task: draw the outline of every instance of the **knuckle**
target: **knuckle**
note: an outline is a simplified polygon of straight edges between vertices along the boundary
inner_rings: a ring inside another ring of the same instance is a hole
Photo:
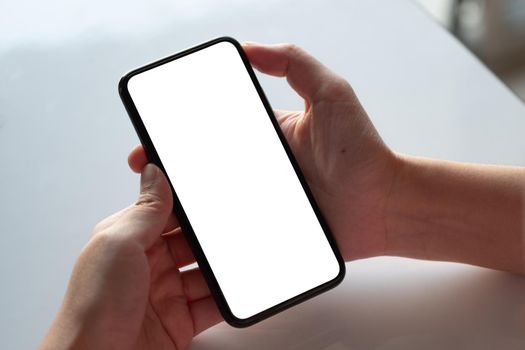
[[[336,84],[337,84],[339,89],[348,93],[349,92],[353,92],[353,89],[350,83],[345,79],[341,77],[338,77]]]
[[[287,43],[283,45],[287,53],[290,55],[302,54],[303,53],[303,49],[299,46],[293,43]]]
[[[135,207],[144,208],[149,208],[156,209],[162,207],[163,200],[162,199],[159,195],[152,193],[142,193],[137,200],[134,205]]]
[[[316,98],[331,101],[341,101],[353,98],[353,90],[351,86],[348,81],[340,77],[336,77],[328,81],[319,88]]]

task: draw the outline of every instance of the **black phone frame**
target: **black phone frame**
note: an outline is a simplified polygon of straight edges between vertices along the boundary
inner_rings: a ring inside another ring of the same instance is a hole
[[[246,327],[252,325],[328,290],[339,284],[344,278],[346,270],[344,261],[339,251],[332,233],[318,206],[302,172],[281,130],[273,111],[239,42],[231,37],[225,36],[208,41],[133,70],[123,76],[118,85],[119,94],[132,123],[143,146],[149,161],[157,165],[164,173],[169,181],[173,196],[173,210],[178,219],[179,223],[207,283],[220,312],[226,321],[231,325],[238,328]],[[133,76],[222,42],[228,42],[234,45],[238,52],[274,127],[321,226],[339,264],[339,273],[335,278],[285,301],[245,319],[238,318],[232,313],[203,251],[168,176],[131,97],[127,87],[129,81]]]

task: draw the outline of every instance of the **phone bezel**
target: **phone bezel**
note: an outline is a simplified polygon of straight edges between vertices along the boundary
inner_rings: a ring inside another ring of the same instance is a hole
[[[173,196],[173,210],[178,219],[179,223],[207,283],[211,293],[224,319],[231,325],[239,328],[249,326],[324,292],[338,285],[343,279],[345,275],[345,263],[339,251],[332,233],[316,202],[301,170],[280,128],[272,109],[240,44],[235,39],[226,36],[214,39],[182,51],[133,70],[123,76],[118,85],[119,94],[139,138],[145,150],[149,161],[157,165],[164,173],[169,181]],[[262,102],[301,184],[339,264],[339,273],[335,278],[248,318],[238,318],[232,313],[210,266],[182,206],[145,127],[131,97],[127,86],[129,81],[133,76],[222,42],[228,42],[234,45],[238,52]]]

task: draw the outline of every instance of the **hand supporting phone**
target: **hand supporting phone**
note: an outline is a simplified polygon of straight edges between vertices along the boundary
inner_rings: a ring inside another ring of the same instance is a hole
[[[345,266],[334,240],[279,126],[271,108],[239,43],[232,38],[222,37],[205,43],[137,69],[125,75],[119,83],[119,93],[150,161],[158,165],[167,176],[173,191],[175,213],[221,313],[227,322],[236,327],[248,326],[335,286],[344,278]]]

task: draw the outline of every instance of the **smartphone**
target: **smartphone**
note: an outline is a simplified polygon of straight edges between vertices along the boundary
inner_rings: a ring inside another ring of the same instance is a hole
[[[150,162],[159,166],[170,182],[174,200],[174,211],[222,316],[233,327],[246,327],[334,287],[344,278],[345,266],[334,239],[283,134],[240,44],[232,38],[223,36],[131,71],[120,80],[119,93]]]

